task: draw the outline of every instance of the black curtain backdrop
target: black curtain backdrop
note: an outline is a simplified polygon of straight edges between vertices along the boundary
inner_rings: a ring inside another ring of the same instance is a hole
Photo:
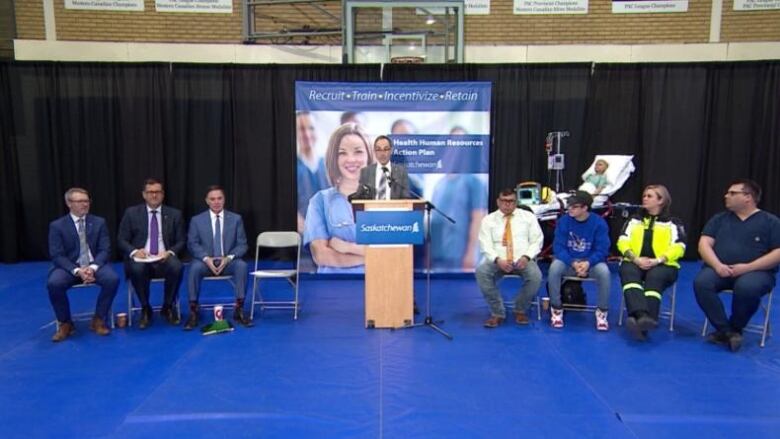
[[[634,154],[637,171],[614,199],[638,203],[645,184],[665,183],[673,194],[673,212],[684,220],[690,233],[688,257],[696,257],[695,244],[705,220],[722,208],[722,195],[730,179],[747,176],[759,182],[766,190],[761,208],[779,213],[780,159],[780,62],[653,64],[445,65],[265,65],[261,66],[227,65],[4,62],[0,67],[0,262],[47,259],[47,223],[66,212],[62,195],[69,186],[83,186],[93,193],[92,213],[106,217],[113,236],[125,207],[139,202],[143,179],[156,176],[166,184],[166,203],[181,208],[187,218],[205,209],[204,187],[219,183],[226,188],[228,208],[243,215],[249,237],[266,230],[295,229],[295,166],[294,81],[489,81],[493,83],[490,187],[491,210],[497,189],[530,180],[548,183],[544,139],[548,131],[567,130],[572,134],[562,142],[566,160],[566,188],[578,186],[581,173],[598,153]]]

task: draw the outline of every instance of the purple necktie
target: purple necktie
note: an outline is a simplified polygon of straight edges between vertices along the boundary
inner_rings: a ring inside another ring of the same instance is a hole
[[[157,255],[159,251],[159,229],[156,209],[151,211],[152,216],[150,226],[150,231],[149,236],[150,244],[149,246],[150,254]]]

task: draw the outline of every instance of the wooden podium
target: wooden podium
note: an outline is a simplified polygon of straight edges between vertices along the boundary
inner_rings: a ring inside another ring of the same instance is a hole
[[[365,247],[365,327],[370,328],[398,328],[413,323],[413,277],[414,273],[412,244],[372,244]],[[424,208],[426,201],[414,199],[402,199],[398,200],[352,200],[354,210],[377,211],[407,211]]]

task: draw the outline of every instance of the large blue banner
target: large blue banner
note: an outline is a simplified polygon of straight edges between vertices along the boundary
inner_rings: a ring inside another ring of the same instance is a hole
[[[363,246],[357,243],[354,215],[348,197],[365,187],[381,185],[380,174],[367,172],[372,168],[381,169],[382,147],[375,148],[374,141],[380,136],[387,136],[392,140],[391,176],[403,169],[408,174],[408,181],[391,179],[389,189],[403,188],[411,198],[422,198],[432,201],[437,207],[455,220],[453,225],[434,211],[431,218],[431,267],[437,271],[473,271],[478,261],[478,224],[487,212],[487,193],[491,135],[490,126],[491,84],[485,82],[428,83],[350,83],[296,82],[296,129],[298,201],[298,228],[303,234],[311,269],[321,273],[363,273]],[[422,248],[416,252],[415,267],[422,267]]]

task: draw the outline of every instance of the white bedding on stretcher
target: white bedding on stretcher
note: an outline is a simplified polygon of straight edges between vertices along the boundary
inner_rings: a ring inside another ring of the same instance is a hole
[[[587,174],[594,173],[596,160],[604,160],[609,164],[606,173],[608,183],[599,195],[594,196],[593,208],[597,208],[605,205],[610,196],[617,192],[625,183],[630,176],[635,171],[635,167],[632,161],[634,155],[597,155],[589,167],[582,175],[583,181]],[[570,193],[555,193],[551,202],[540,204],[533,204],[527,205],[537,216],[541,220],[554,219],[565,205]]]

